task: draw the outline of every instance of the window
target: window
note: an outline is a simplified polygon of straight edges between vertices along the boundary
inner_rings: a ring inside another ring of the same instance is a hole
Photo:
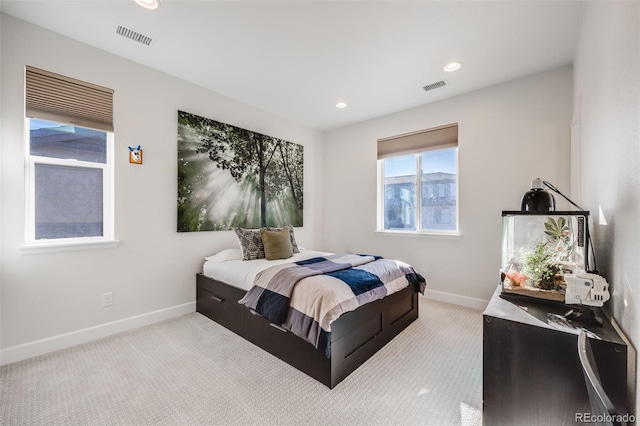
[[[26,67],[26,117],[29,135],[27,155],[28,185],[27,189],[28,211],[26,235],[27,244],[35,245],[104,242],[113,240],[113,196],[112,192],[113,172],[112,150],[113,146],[112,101],[113,91],[66,77],[33,68]]]
[[[458,231],[457,161],[457,125],[449,125],[425,131],[378,140],[378,152],[380,176],[379,212],[378,217],[379,229],[383,231],[401,231],[454,233]]]

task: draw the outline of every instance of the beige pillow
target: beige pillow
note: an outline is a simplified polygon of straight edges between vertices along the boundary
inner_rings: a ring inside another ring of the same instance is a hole
[[[264,229],[260,230],[261,237],[263,242],[266,260],[286,259],[293,256],[293,252],[289,229],[284,228],[277,231],[272,231]]]
[[[294,229],[292,225],[287,225],[282,228],[278,228],[268,227],[267,230],[272,231],[278,231],[284,228],[290,229],[289,230],[290,236],[293,252],[295,254],[300,252],[299,248],[298,248],[294,233]]]

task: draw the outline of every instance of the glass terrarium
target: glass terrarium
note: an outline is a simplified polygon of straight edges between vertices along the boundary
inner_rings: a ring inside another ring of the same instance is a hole
[[[588,219],[589,212],[550,211],[546,212],[514,211],[502,211],[502,241],[501,282],[503,295],[521,295],[555,301],[564,302],[566,289],[564,274],[569,273],[576,269],[588,270],[588,248],[589,242]]]

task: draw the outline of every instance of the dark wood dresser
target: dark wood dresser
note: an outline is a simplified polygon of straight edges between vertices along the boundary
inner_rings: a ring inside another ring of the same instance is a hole
[[[567,308],[535,302],[502,300],[499,286],[483,314],[483,425],[573,425],[583,423],[581,414],[592,412],[577,348],[578,336],[583,329],[587,332],[603,387],[619,413],[628,413],[626,387],[627,379],[627,345],[611,324],[605,319],[603,326],[581,324],[564,318]]]

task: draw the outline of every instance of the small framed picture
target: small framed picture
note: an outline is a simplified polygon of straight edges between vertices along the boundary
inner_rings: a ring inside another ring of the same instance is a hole
[[[140,145],[138,145],[137,148],[128,147],[130,152],[129,153],[129,162],[135,164],[142,164],[143,151],[142,150]]]

